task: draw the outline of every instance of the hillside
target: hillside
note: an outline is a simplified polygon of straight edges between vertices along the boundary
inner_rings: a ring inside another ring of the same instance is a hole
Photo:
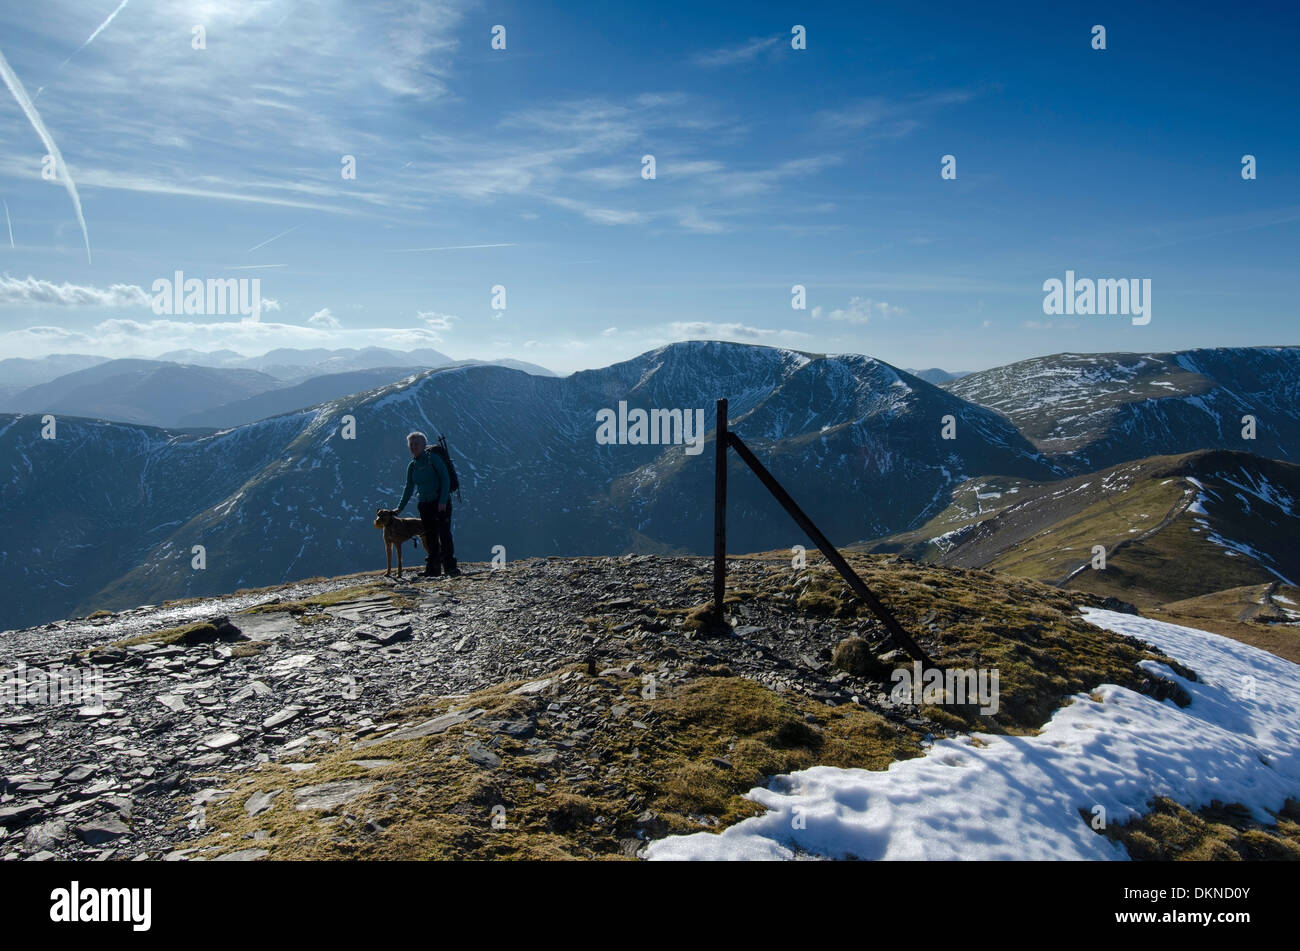
[[[211,434],[195,435],[61,417],[58,440],[41,439],[39,416],[0,418],[0,450],[10,466],[0,485],[0,509],[13,532],[0,556],[0,581],[16,595],[0,609],[0,627],[54,618],[60,613],[216,593],[308,575],[349,573],[382,559],[382,544],[371,523],[375,509],[397,504],[405,480],[405,435],[414,428],[448,435],[464,491],[456,507],[456,542],[463,556],[485,558],[500,544],[511,558],[533,555],[704,552],[712,546],[712,449],[689,455],[683,445],[600,445],[595,441],[597,411],[619,406],[700,410],[710,433],[715,399],[730,398],[732,425],[838,544],[909,528],[943,506],[952,486],[973,475],[996,472],[1042,479],[1053,472],[1003,418],[869,357],[827,357],[733,343],[676,343],[610,367],[556,379],[488,365],[435,369],[358,394]],[[732,458],[733,543],[746,550],[787,548],[796,541],[787,518],[738,459]],[[51,478],[88,457],[97,460],[94,480]],[[954,417],[958,439],[941,438],[943,417]],[[194,545],[206,549],[206,568],[191,569]],[[348,419],[355,420],[355,439],[341,438]]]
[[[1129,462],[1093,474],[1047,483],[1002,479],[973,479],[955,491],[953,505],[920,529],[870,543],[869,550],[899,552],[936,563],[985,568],[1130,601],[1147,609],[1183,602],[1227,589],[1293,584],[1300,576],[1300,549],[1294,542],[1295,505],[1300,496],[1300,467],[1239,452],[1209,451]],[[1263,624],[1292,620],[1282,612],[1238,611],[1235,619]],[[1105,547],[1105,570],[1094,568],[1094,545]]]
[[[1300,347],[1261,347],[1182,351],[1171,353],[1055,354],[971,374],[942,385],[950,392],[1007,416],[1027,439],[1059,465],[1075,473],[1090,472],[1135,459],[1207,449],[1236,449],[1274,458],[1300,460]],[[1257,417],[1255,439],[1242,439],[1242,416]]]
[[[778,553],[730,560],[727,627],[705,627],[694,610],[710,590],[709,561],[697,558],[559,558],[474,566],[460,579],[392,581],[370,572],[61,621],[0,638],[0,661],[29,685],[51,661],[102,674],[101,694],[70,705],[34,704],[0,720],[0,742],[11,752],[0,780],[0,858],[283,859],[661,857],[726,847],[844,857],[1124,857],[1128,848],[1225,857],[1280,857],[1300,855],[1287,799],[1300,789],[1295,731],[1262,708],[1210,733],[1215,712],[1224,707],[1218,657],[1293,683],[1295,666],[1220,638],[1089,607],[1096,598],[978,571],[909,564],[894,558],[851,556],[856,567],[941,667],[999,671],[990,705],[893,691],[894,671],[912,668],[816,556],[801,570]],[[1014,771],[1024,809],[954,779],[1008,766],[1010,750],[1072,762]],[[1155,810],[1174,811],[1193,829],[1212,798],[1244,804],[1229,820],[1187,835],[1151,831]],[[1171,736],[1198,733],[1203,782],[1191,782]],[[790,796],[812,805],[805,831],[770,838],[772,828],[789,830]],[[1092,803],[1105,802],[1113,823],[1103,836],[1088,824]],[[1121,734],[1135,762],[1103,764]],[[834,781],[836,808],[814,805],[818,784]],[[912,816],[917,774],[928,789],[925,816]],[[887,802],[893,817],[881,826],[877,803]],[[1151,733],[1146,744],[1127,738],[1139,726]],[[1239,755],[1243,743],[1272,759]],[[1146,624],[1143,641],[1122,632]],[[1270,687],[1268,703],[1292,703]]]

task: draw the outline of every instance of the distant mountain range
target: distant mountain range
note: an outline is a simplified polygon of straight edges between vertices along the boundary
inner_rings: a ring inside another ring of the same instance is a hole
[[[940,385],[960,378],[968,374],[964,372],[951,372],[938,368],[927,368],[918,370],[910,369],[904,370],[912,375],[935,385]]]
[[[739,344],[691,341],[663,347],[625,362],[560,378],[479,364],[421,370],[394,364],[386,382],[345,371],[338,380],[284,385],[222,404],[231,417],[258,416],[255,422],[230,423],[212,410],[189,410],[186,418],[228,428],[207,434],[59,415],[56,440],[42,439],[40,415],[0,415],[0,455],[10,466],[0,483],[0,521],[7,527],[0,581],[12,595],[0,609],[0,628],[76,613],[381,566],[382,546],[371,522],[375,508],[396,504],[404,481],[406,432],[447,433],[464,488],[456,506],[456,540],[462,560],[487,560],[500,544],[510,560],[531,555],[708,552],[712,543],[713,450],[691,455],[683,445],[601,445],[595,438],[597,412],[618,408],[703,410],[711,444],[714,399],[728,397],[732,426],[837,545],[873,540],[931,559],[947,557],[930,539],[947,533],[957,550],[979,530],[1036,540],[1034,576],[1062,583],[1087,552],[1040,536],[1060,519],[1108,502],[1082,473],[1116,463],[1203,450],[1232,450],[1184,461],[1146,461],[1122,480],[1142,488],[1121,531],[1102,520],[1084,531],[1118,547],[1132,528],[1163,519],[1196,478],[1206,487],[1200,549],[1209,551],[1178,596],[1299,573],[1287,531],[1293,467],[1267,460],[1300,457],[1300,419],[1284,395],[1295,386],[1295,349],[1216,350],[1160,355],[1056,356],[968,376],[940,387],[863,355],[828,356]],[[733,552],[784,549],[809,542],[733,454],[728,543]],[[1015,548],[980,542],[969,564],[1013,564]],[[1022,516],[993,496],[1040,500]],[[1257,416],[1258,439],[1242,440],[1240,416]],[[1120,568],[1137,549],[1132,542],[1110,561]],[[191,568],[195,545],[204,546],[206,568]],[[349,392],[318,401],[331,387]],[[1234,556],[1214,538],[1235,542]]]
[[[246,357],[229,350],[206,352],[191,350],[174,350],[156,359],[105,359],[79,355],[55,355],[37,359],[17,358],[0,361],[0,411],[72,415],[168,427],[228,427],[305,407],[393,381],[427,368],[460,365],[435,349],[419,349],[406,352],[374,347],[357,350],[274,350],[257,357]],[[545,376],[554,375],[543,367],[508,359],[494,363]]]

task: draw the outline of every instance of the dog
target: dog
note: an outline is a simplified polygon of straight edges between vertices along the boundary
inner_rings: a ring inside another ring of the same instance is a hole
[[[402,558],[402,544],[410,539],[424,546],[428,552],[428,543],[424,536],[424,524],[421,518],[398,518],[394,510],[381,509],[377,510],[374,526],[382,530],[387,560],[387,568],[384,575],[392,577],[392,552],[395,547],[397,551],[397,578],[401,578],[403,569]]]

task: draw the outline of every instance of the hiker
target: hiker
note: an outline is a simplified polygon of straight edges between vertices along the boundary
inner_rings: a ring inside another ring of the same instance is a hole
[[[418,510],[425,527],[424,535],[427,549],[426,567],[424,572],[425,576],[457,576],[461,574],[456,565],[451,529],[451,476],[441,454],[429,445],[424,433],[415,430],[408,435],[407,444],[413,460],[408,465],[406,486],[400,503],[394,511],[400,513],[410,498],[413,488],[418,488]]]

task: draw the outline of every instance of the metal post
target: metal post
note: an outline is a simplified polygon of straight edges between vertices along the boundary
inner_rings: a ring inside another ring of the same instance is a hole
[[[726,555],[726,508],[728,429],[728,400],[720,399],[716,402],[715,491],[714,575],[714,610],[717,623],[722,623],[725,591]]]

